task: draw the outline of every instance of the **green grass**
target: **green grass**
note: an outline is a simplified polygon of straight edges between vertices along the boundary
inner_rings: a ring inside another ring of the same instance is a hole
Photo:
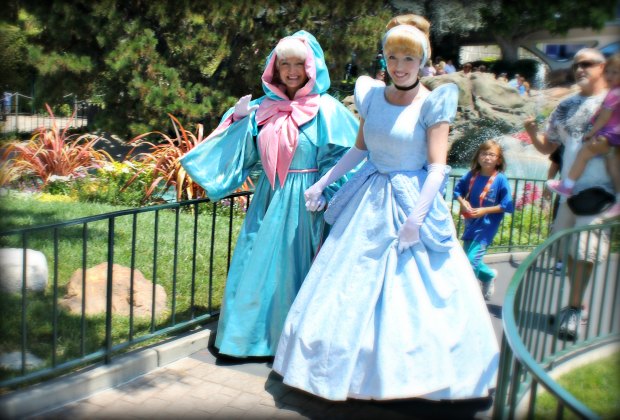
[[[612,355],[598,361],[576,369],[563,375],[558,379],[558,383],[575,397],[604,419],[620,419],[620,351]],[[535,418],[540,419],[555,418],[557,401],[550,394],[544,393],[537,398]],[[563,417],[569,419],[577,417],[565,409]]]
[[[150,318],[134,319],[133,328],[135,338],[220,308],[227,273],[228,255],[228,208],[216,210],[214,260],[210,266],[212,226],[212,204],[206,203],[199,206],[194,294],[194,305],[192,306],[192,275],[194,215],[189,211],[179,211],[178,216],[178,239],[174,240],[177,214],[174,210],[159,210],[157,217],[155,212],[140,213],[136,218],[135,267],[147,278],[163,286],[167,294],[167,311],[152,323]],[[105,339],[105,319],[103,315],[84,318],[86,332],[82,333],[82,317],[62,310],[54,311],[54,281],[58,286],[58,300],[65,295],[67,283],[74,272],[82,268],[83,257],[88,268],[108,260],[107,242],[109,227],[107,219],[88,223],[86,230],[83,224],[65,226],[58,230],[56,248],[53,230],[36,231],[27,236],[26,247],[44,252],[49,265],[49,285],[44,293],[28,293],[26,301],[27,350],[51,365],[54,351],[58,364],[101,349]],[[72,202],[48,202],[32,197],[12,197],[2,199],[0,231],[59,222],[127,209],[109,205]],[[0,327],[3,331],[0,352],[20,351],[22,339],[21,296],[2,293],[0,297]],[[114,229],[114,263],[130,267],[132,257],[133,215],[116,217]],[[114,316],[112,330],[113,344],[127,343],[130,335],[130,319],[125,316]],[[3,235],[0,239],[0,247],[22,247],[22,238]],[[234,212],[232,242],[233,248],[243,219],[243,212]],[[53,321],[55,317],[57,327],[54,341]],[[7,372],[0,372],[0,379],[6,379]],[[176,271],[174,264],[175,254],[177,258]],[[84,339],[84,351],[80,345]]]

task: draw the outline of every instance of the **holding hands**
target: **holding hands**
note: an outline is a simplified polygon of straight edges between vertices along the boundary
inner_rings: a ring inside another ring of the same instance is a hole
[[[320,180],[305,191],[304,194],[306,209],[309,211],[319,211],[323,210],[326,204],[326,201],[322,194],[323,190]]]
[[[245,117],[255,110],[260,106],[255,105],[249,106],[253,95],[249,94],[240,98],[234,107],[233,120],[237,121]]]

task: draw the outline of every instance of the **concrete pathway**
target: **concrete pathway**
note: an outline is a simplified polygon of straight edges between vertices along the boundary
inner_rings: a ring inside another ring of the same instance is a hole
[[[204,344],[186,356],[140,375],[129,378],[120,385],[91,394],[87,397],[76,401],[66,400],[70,394],[65,387],[35,389],[21,394],[21,401],[12,401],[11,410],[3,410],[7,417],[43,419],[103,419],[116,418],[156,419],[160,418],[189,419],[193,418],[226,419],[232,418],[251,419],[283,418],[336,419],[440,419],[491,418],[492,398],[453,402],[433,402],[420,399],[412,399],[383,402],[351,400],[344,402],[331,402],[284,385],[279,376],[270,369],[270,360],[256,359],[245,361],[217,359],[210,348]],[[515,261],[499,255],[488,258],[488,264],[499,272],[495,295],[487,304],[499,342],[501,338],[501,307],[506,288],[520,261]],[[56,393],[56,402],[49,402],[47,408],[34,413],[28,411],[28,399],[47,398]],[[178,339],[174,345],[178,348],[197,346],[196,339],[185,344]],[[212,339],[215,334],[210,334],[211,325],[201,332]],[[121,374],[128,369],[121,368],[116,373]],[[67,380],[58,380],[62,384],[67,385]],[[191,335],[181,340],[193,340]]]

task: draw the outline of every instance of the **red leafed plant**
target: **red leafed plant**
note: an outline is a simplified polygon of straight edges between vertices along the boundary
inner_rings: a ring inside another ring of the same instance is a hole
[[[7,184],[18,179],[29,178],[40,180],[39,187],[45,186],[53,176],[60,177],[71,177],[84,176],[89,169],[97,168],[113,159],[105,151],[93,149],[100,138],[89,134],[77,135],[68,135],[67,132],[76,113],[74,113],[67,127],[63,131],[59,129],[51,108],[46,103],[46,108],[52,119],[52,128],[38,128],[28,142],[14,142],[7,145],[2,155],[2,183]]]
[[[197,124],[197,133],[195,134],[185,129],[174,115],[168,114],[172,121],[176,137],[172,137],[159,131],[154,131],[141,134],[130,141],[134,145],[134,149],[141,145],[148,145],[152,151],[148,153],[140,153],[136,157],[141,163],[142,171],[151,171],[154,179],[145,192],[145,201],[157,192],[163,196],[170,188],[175,188],[177,201],[206,197],[205,191],[191,179],[182,166],[180,160],[183,156],[204,140],[204,129],[202,124]],[[156,133],[163,138],[163,142],[158,144],[145,140],[145,138]],[[251,182],[249,178],[240,189],[245,190],[249,189]],[[131,184],[140,173],[139,171],[127,184]]]
[[[527,205],[533,204],[538,201],[542,197],[542,193],[538,187],[534,184],[530,182],[526,182],[523,193],[518,199],[514,207],[518,210],[522,209]]]

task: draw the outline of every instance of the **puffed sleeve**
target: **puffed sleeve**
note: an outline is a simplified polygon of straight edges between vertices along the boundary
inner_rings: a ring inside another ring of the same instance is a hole
[[[357,111],[363,119],[366,119],[368,112],[372,90],[374,88],[380,87],[384,87],[386,85],[384,83],[378,80],[372,78],[368,76],[360,76],[356,81],[354,92],[354,99]]]
[[[257,128],[252,115],[235,122],[228,121],[230,116],[225,115],[219,127],[206,139],[181,158],[181,164],[192,180],[200,185],[206,192],[210,199],[216,201],[233,192],[243,184],[252,168],[257,162],[259,157],[254,138],[257,134]]]
[[[426,100],[421,111],[421,119],[425,129],[441,122],[446,122],[450,123],[455,119],[458,102],[458,88],[456,84],[452,83],[445,83],[435,88]]]

